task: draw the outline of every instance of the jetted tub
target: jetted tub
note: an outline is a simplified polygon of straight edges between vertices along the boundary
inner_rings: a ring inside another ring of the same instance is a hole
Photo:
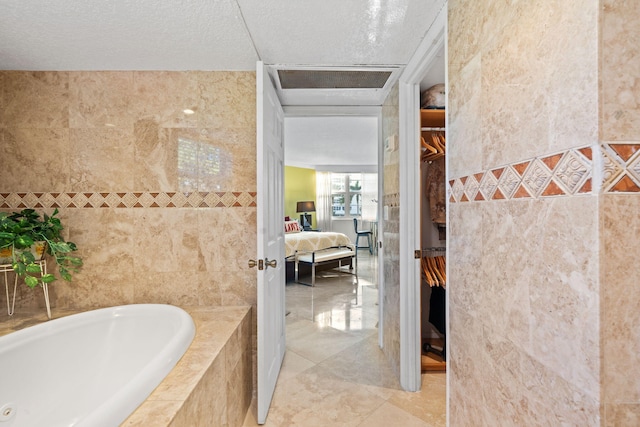
[[[176,364],[189,346],[195,334],[195,325],[190,315],[179,307],[157,304],[135,304],[95,310],[53,320],[0,337],[0,427],[118,426],[145,400]]]

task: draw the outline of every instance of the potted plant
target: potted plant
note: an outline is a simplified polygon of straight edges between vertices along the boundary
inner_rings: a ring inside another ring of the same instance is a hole
[[[44,255],[44,251],[53,257],[58,267],[58,271],[63,279],[71,281],[73,273],[77,272],[82,265],[82,259],[70,254],[78,249],[74,243],[65,241],[61,234],[63,227],[57,215],[59,209],[55,209],[51,216],[45,214],[41,217],[34,209],[25,209],[19,212],[8,213],[0,211],[0,258],[6,257],[0,263],[10,264],[17,275],[23,277],[27,286],[34,288],[40,280],[44,283],[51,283],[57,279],[53,274],[42,274],[41,268],[38,262]]]

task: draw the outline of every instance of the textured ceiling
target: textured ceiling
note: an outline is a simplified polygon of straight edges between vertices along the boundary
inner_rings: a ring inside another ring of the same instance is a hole
[[[60,1],[40,0],[1,0],[0,5],[0,68],[5,69],[34,70],[182,70],[253,69],[258,58],[235,1],[141,0],[121,0],[99,1],[71,0]]]
[[[269,64],[328,66],[401,66],[407,63],[445,0],[294,0],[106,0],[98,1],[76,0],[55,1],[47,0],[0,0],[0,69],[11,70],[253,70],[257,59]]]

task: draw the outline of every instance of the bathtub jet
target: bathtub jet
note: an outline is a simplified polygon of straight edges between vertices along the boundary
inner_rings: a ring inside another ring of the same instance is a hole
[[[76,426],[113,427],[120,425],[152,392],[177,363],[192,342],[195,334],[195,325],[190,315],[178,307],[159,304],[134,304],[94,310],[53,320],[0,337],[0,365],[2,369],[0,384],[0,424],[4,427]]]

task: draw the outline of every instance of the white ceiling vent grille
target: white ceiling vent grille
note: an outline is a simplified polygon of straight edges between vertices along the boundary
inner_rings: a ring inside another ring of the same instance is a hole
[[[278,75],[282,89],[382,89],[392,73],[391,71],[340,70],[278,70]]]

